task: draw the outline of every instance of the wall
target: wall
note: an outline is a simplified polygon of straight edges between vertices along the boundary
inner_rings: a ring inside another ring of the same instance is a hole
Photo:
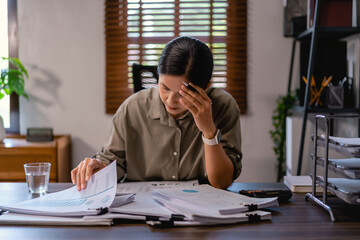
[[[18,0],[19,38],[19,56],[29,70],[30,78],[25,87],[30,96],[29,101],[20,99],[20,119],[21,133],[25,134],[27,127],[52,127],[56,134],[71,133],[73,144],[73,167],[86,157],[98,151],[109,132],[112,116],[105,114],[105,85],[104,81],[105,73],[105,44],[104,37],[103,16],[104,6],[102,0]],[[282,33],[283,15],[282,0],[254,0],[248,2],[248,114],[242,117],[243,156],[243,172],[238,181],[275,181],[275,157],[272,150],[272,142],[269,136],[269,131],[272,127],[271,122],[271,117],[278,94],[286,94],[292,39],[284,38]]]
[[[249,110],[247,115],[242,117],[243,158],[243,171],[238,181],[253,181],[257,182],[266,181],[276,181],[276,175],[275,169],[276,159],[272,149],[273,145],[269,132],[272,128],[272,122],[271,118],[273,110],[276,106],[277,96],[286,94],[287,88],[292,43],[292,39],[283,37],[283,8],[282,1],[278,0],[256,0],[254,1],[248,1],[248,96]],[[294,71],[293,76],[297,76],[298,72]]]
[[[103,23],[104,19],[103,12],[104,6],[103,1],[97,0],[64,0],[60,1],[54,0],[18,0],[19,39],[19,57],[29,69],[30,78],[26,85],[26,89],[29,93],[30,97],[29,101],[21,99],[20,106],[20,119],[21,133],[26,133],[27,127],[52,126],[56,134],[72,134],[73,166],[77,165],[84,157],[93,155],[101,146],[109,131],[112,116],[105,114],[105,83],[104,79],[105,73],[105,44]]]

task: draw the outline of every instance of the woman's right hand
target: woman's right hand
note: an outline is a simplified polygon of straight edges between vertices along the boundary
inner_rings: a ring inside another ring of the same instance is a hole
[[[99,159],[85,158],[78,166],[71,171],[71,177],[73,184],[77,183],[77,190],[79,191],[86,188],[86,184],[89,179],[90,179],[91,175],[95,173],[106,166],[106,164],[100,160]]]

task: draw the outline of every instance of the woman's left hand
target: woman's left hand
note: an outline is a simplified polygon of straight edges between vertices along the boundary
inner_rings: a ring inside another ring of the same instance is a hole
[[[216,132],[216,128],[212,118],[212,102],[203,89],[195,85],[190,82],[189,84],[196,89],[197,93],[193,92],[184,85],[181,86],[179,93],[182,97],[179,100],[181,104],[191,112],[194,118],[196,124],[199,130],[203,133],[205,137],[210,139],[214,137]]]

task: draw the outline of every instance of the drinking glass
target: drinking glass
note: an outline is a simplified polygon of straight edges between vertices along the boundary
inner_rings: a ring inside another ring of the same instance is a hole
[[[38,193],[36,194],[46,193],[48,186],[51,164],[49,163],[44,162],[42,163],[30,163],[24,164],[24,166],[28,188],[30,193]]]

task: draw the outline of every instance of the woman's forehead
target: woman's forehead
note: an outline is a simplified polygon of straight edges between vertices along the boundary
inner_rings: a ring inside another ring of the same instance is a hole
[[[172,84],[178,85],[183,83],[181,82],[189,82],[185,75],[176,75],[160,74],[159,77],[159,82],[161,82],[165,84],[174,85]]]

